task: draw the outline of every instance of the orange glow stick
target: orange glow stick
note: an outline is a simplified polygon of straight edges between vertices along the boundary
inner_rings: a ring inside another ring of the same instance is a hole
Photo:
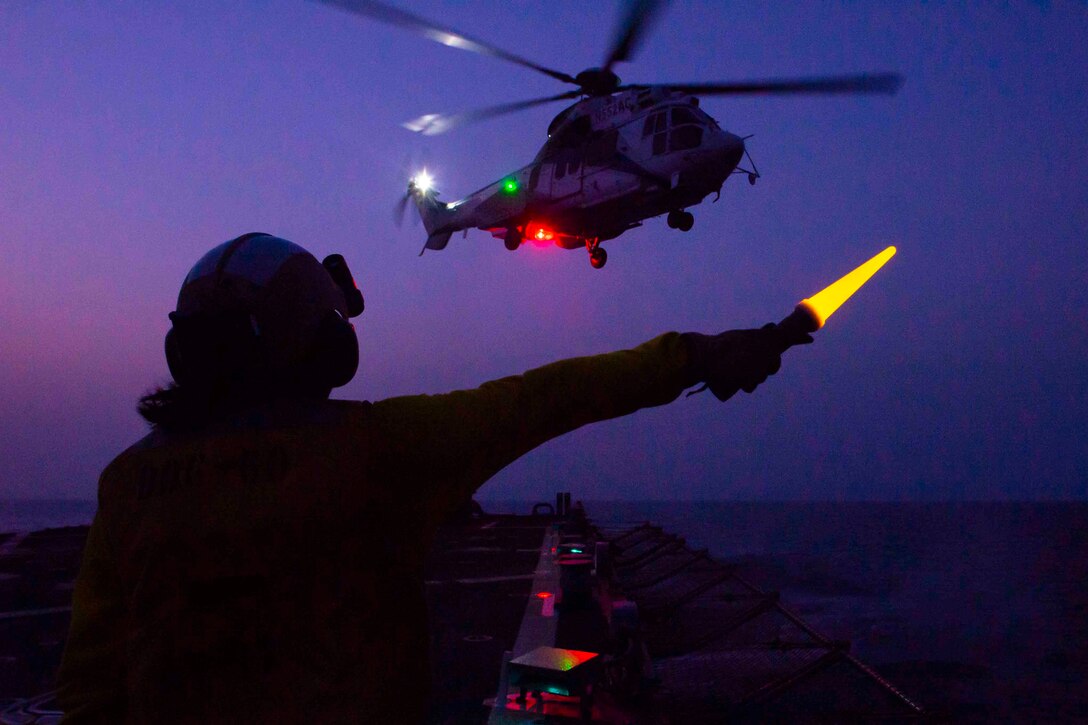
[[[896,252],[896,247],[890,246],[852,271],[810,297],[801,301],[790,315],[779,323],[778,327],[783,333],[784,349],[795,343],[799,336],[818,330],[835,311],[873,276]]]

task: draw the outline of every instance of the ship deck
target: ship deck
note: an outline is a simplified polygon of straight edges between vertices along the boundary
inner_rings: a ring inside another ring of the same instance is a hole
[[[542,645],[599,653],[604,666],[594,690],[593,721],[642,723],[748,721],[786,718],[792,721],[849,719],[912,720],[926,717],[914,701],[850,654],[848,643],[830,641],[808,627],[770,592],[763,591],[705,552],[690,550],[678,536],[648,524],[610,529],[596,527],[576,509],[573,516],[480,515],[449,523],[438,532],[426,567],[425,584],[430,619],[433,723],[577,721],[580,712],[575,697],[537,692],[519,704],[516,688],[507,687],[508,661]],[[55,723],[59,718],[51,694],[68,626],[72,588],[87,530],[84,526],[0,536],[0,723]],[[590,592],[581,603],[559,585],[559,548],[568,540],[582,541],[596,557]]]

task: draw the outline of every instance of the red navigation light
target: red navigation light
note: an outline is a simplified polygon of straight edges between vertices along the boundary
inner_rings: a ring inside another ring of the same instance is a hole
[[[525,237],[530,240],[538,244],[542,243],[553,242],[556,237],[555,231],[545,224],[535,221],[531,221],[525,225]]]
[[[547,599],[553,596],[551,592],[545,591],[541,591],[536,594],[536,597],[542,599]]]

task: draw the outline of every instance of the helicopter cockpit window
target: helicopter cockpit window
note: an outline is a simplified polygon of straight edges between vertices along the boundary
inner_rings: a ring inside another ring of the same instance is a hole
[[[643,131],[643,139],[653,134],[652,149],[652,154],[656,156],[666,152],[666,140],[667,112],[661,111],[650,116],[645,120]]]
[[[676,151],[692,149],[696,148],[700,145],[702,140],[703,130],[700,126],[688,124],[674,129],[670,132],[670,138],[669,143],[670,151]]]
[[[671,109],[672,119],[672,126],[678,126],[684,124],[697,124],[701,123],[700,119],[692,111],[687,108],[681,107],[675,107]]]
[[[651,115],[647,118],[644,124],[643,133],[644,138],[654,133],[659,133],[665,131],[666,125],[666,113],[663,111]]]
[[[581,166],[581,157],[564,160],[559,160],[555,163],[554,180],[559,180],[568,175],[573,175],[577,173]]]
[[[678,106],[671,109],[671,129],[669,133],[669,152],[687,150],[696,148],[701,144],[703,132],[703,121],[693,110],[685,107]]]
[[[662,154],[666,152],[666,142],[667,134],[663,132],[653,135],[652,153],[654,156]]]

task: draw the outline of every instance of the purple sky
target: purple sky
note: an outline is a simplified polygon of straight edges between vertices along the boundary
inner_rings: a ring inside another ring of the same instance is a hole
[[[480,492],[486,498],[535,499],[565,488],[584,498],[898,499],[1085,498],[1088,451],[1083,423],[1088,395],[1088,90],[1088,10],[1082,2],[1036,5],[861,3],[766,7],[762,3],[674,2],[633,63],[617,68],[624,81],[704,81],[880,70],[898,70],[907,81],[896,98],[707,99],[702,106],[727,129],[745,136],[764,178],[753,188],[740,177],[727,182],[720,202],[696,207],[696,228],[685,236],[656,219],[610,243],[608,268],[592,271],[584,253],[527,248],[511,254],[482,231],[420,259],[421,227],[394,228],[390,209],[404,187],[406,158],[426,156],[446,199],[458,198],[532,159],[559,104],[424,139],[398,123],[430,111],[450,111],[560,92],[560,84],[530,71],[453,49],[315,3],[16,2],[0,7],[0,498],[93,497],[100,468],[147,429],[133,409],[137,395],[167,377],[161,342],[183,275],[204,250],[244,231],[263,230],[294,240],[319,255],[342,251],[367,295],[360,375],[336,396],[363,399],[467,387],[559,358],[631,346],[668,329],[711,331],[778,320],[797,302],[890,243],[901,253],[820,332],[815,346],[787,353],[783,371],[755,394],[720,405],[708,394],[584,429],[544,446],[503,471]],[[618,10],[613,4],[508,2],[416,2],[413,10],[572,74],[601,62]]]

